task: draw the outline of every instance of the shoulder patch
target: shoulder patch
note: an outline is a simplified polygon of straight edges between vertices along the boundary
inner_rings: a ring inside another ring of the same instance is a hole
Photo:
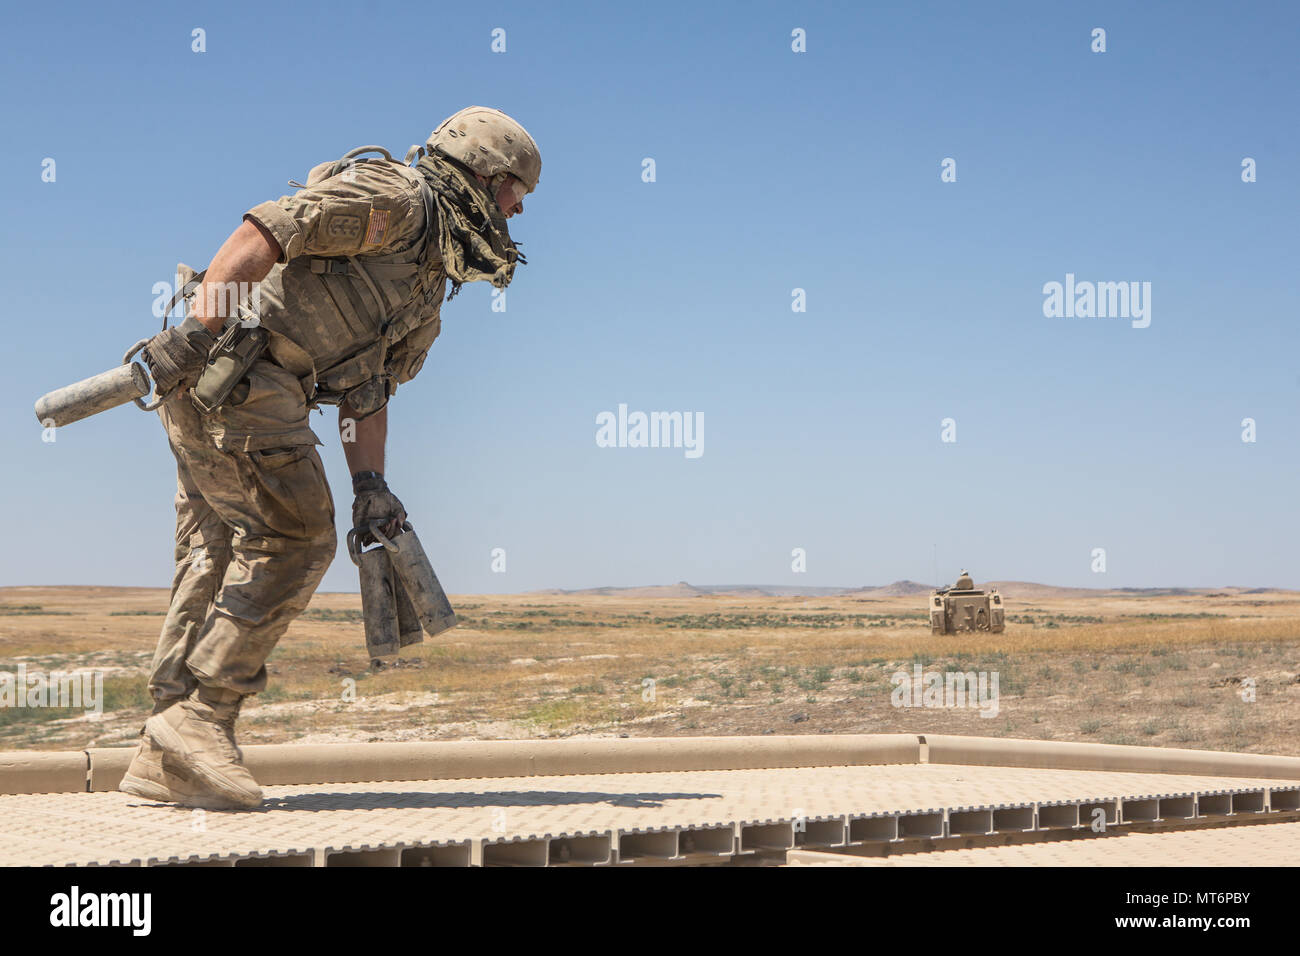
[[[343,214],[335,214],[330,216],[326,224],[325,230],[328,237],[336,239],[354,239],[360,234],[361,226],[361,220],[359,216]]]
[[[372,209],[369,216],[368,226],[364,243],[366,245],[377,245],[382,243],[390,217],[390,209]]]

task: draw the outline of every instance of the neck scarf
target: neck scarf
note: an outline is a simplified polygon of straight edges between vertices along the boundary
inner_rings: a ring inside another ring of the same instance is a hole
[[[461,167],[438,154],[431,154],[422,158],[416,166],[432,189],[438,214],[438,241],[443,260],[443,267],[453,285],[446,299],[454,297],[465,282],[488,280],[494,287],[504,289],[512,280],[516,264],[526,264],[526,260],[509,234],[506,221],[488,188]]]

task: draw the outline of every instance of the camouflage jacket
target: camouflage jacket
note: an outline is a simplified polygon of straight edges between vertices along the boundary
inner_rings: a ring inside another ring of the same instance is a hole
[[[244,215],[265,227],[279,243],[283,256],[260,285],[258,305],[262,323],[271,333],[268,353],[274,361],[300,379],[309,404],[338,404],[347,399],[361,416],[380,409],[399,384],[415,377],[440,329],[440,312],[446,280],[436,234],[432,193],[419,172],[397,161],[364,158],[330,176],[330,163],[317,168],[300,191],[257,206]]]

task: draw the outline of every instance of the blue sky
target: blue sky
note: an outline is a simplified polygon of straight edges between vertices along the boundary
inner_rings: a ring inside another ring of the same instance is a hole
[[[202,267],[249,208],[354,146],[377,142],[399,153],[463,105],[493,105],[518,117],[542,146],[543,181],[511,228],[528,256],[498,313],[480,283],[443,308],[443,331],[420,375],[391,402],[388,474],[450,592],[478,592],[674,582],[858,586],[911,578],[949,580],[957,573],[1085,586],[1296,586],[1296,294],[1300,13],[1294,4],[584,4],[314,4],[133,5],[129,13],[92,3],[29,5],[0,38],[0,93],[8,148],[0,153],[0,274],[7,310],[7,372],[0,380],[0,487],[8,504],[0,584],[166,585],[170,578],[174,466],[158,421],[128,406],[74,425],[46,444],[31,407],[41,393],[112,366],[129,344],[155,330],[152,289],[180,260]],[[1151,282],[1151,323],[1043,316],[1044,283],[1078,280]],[[596,447],[596,416],[625,402],[632,410],[700,413],[705,451]],[[350,511],[347,474],[330,409],[313,419],[341,517]],[[355,591],[354,568],[340,552],[322,588]],[[791,549],[806,549],[807,573],[791,571]],[[957,182],[940,182],[944,158],[956,159]],[[1242,158],[1256,160],[1257,182],[1242,183]],[[955,419],[957,442],[941,442],[942,419]],[[1090,51],[1095,27],[1106,29],[1106,53]],[[191,52],[192,29],[206,31],[206,53]],[[492,549],[506,550],[506,573],[491,571]],[[1106,548],[1106,573],[1091,571],[1095,547]],[[791,51],[793,29],[806,30],[806,53]],[[1245,417],[1256,420],[1257,441],[1240,440]],[[496,27],[506,30],[506,53],[489,48]],[[805,289],[807,311],[791,311],[793,289]],[[56,160],[56,182],[41,181],[44,158]],[[655,182],[642,181],[644,158],[655,159]]]

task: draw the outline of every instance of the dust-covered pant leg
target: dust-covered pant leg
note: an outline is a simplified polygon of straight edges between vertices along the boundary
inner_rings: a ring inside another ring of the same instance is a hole
[[[186,466],[178,461],[178,486],[175,504],[177,514],[174,573],[169,607],[152,664],[149,689],[157,705],[164,706],[171,701],[188,696],[197,683],[186,662],[210,613],[230,558],[232,529],[221,520],[200,494]]]
[[[185,656],[186,667],[200,683],[245,695],[260,692],[266,685],[265,661],[286,629],[305,608],[333,558],[336,545],[333,502],[317,451],[312,445],[293,445],[248,452],[219,450],[206,435],[196,409],[186,400],[172,399],[161,410],[174,450],[206,506],[230,532],[229,550],[212,603]]]
[[[215,511],[232,515],[237,529],[232,542],[232,554],[213,610],[189,659],[189,667],[204,684],[230,689],[244,696],[264,690],[267,678],[264,663],[287,627],[307,606],[337,549],[332,501],[317,451],[310,445],[236,455],[243,493],[237,498],[224,499],[225,488],[211,497]]]

